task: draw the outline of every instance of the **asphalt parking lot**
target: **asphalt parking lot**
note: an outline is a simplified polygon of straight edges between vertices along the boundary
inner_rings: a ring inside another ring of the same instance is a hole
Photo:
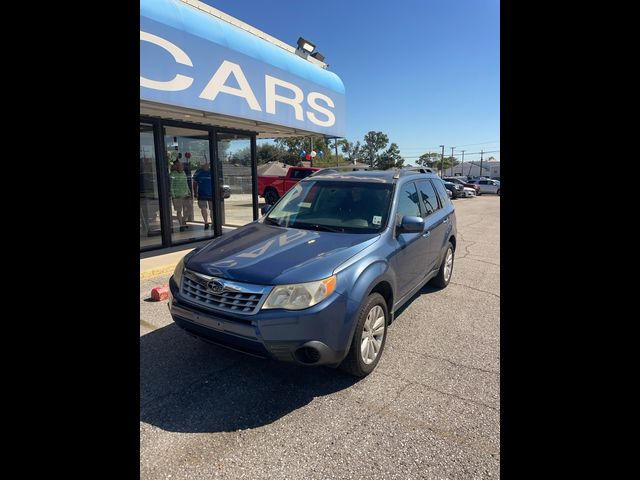
[[[500,474],[500,197],[486,194],[477,198],[455,200],[459,238],[451,284],[441,291],[427,286],[403,308],[390,328],[384,353],[376,370],[364,379],[357,380],[337,370],[325,368],[304,368],[246,356],[193,339],[173,324],[165,302],[148,302],[151,288],[168,281],[168,275],[140,283],[140,467],[142,479],[189,479],[212,478],[283,479],[368,478],[391,479],[463,479],[498,478]]]

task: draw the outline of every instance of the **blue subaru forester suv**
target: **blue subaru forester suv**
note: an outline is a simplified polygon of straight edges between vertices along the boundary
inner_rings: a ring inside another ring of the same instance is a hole
[[[383,352],[388,327],[396,313],[427,281],[440,288],[446,287],[451,277],[457,236],[455,212],[442,181],[437,175],[418,169],[343,172],[326,168],[296,184],[260,219],[213,240],[188,254],[179,262],[170,281],[170,312],[176,324],[191,334],[217,344],[254,355],[306,365],[340,366],[353,375],[365,376],[375,368]]]

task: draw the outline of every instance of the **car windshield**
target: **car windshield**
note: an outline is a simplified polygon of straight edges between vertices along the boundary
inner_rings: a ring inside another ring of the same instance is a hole
[[[392,193],[392,184],[320,180],[313,181],[307,180],[295,184],[267,215],[264,220],[265,223],[283,227],[335,232],[362,233],[378,233],[386,227]]]
[[[445,178],[445,180],[450,182],[453,183],[464,184],[465,182],[463,180],[455,178]]]

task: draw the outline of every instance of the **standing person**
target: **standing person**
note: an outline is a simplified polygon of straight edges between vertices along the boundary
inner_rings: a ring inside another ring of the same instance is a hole
[[[184,167],[181,161],[178,159],[174,161],[172,170],[169,175],[170,181],[170,195],[172,199],[173,205],[176,211],[180,227],[180,231],[184,231],[187,227],[186,224],[185,207],[187,203],[191,201],[191,197],[187,182],[187,177],[184,171]]]
[[[208,161],[204,161],[194,176],[194,193],[198,200],[198,205],[200,209],[205,223],[204,228],[206,231],[210,226],[208,212],[209,209],[211,213],[211,219],[213,222],[212,191],[212,180],[210,166]]]

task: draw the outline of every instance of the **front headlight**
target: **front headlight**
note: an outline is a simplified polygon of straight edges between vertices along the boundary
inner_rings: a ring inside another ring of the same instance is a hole
[[[185,263],[184,256],[178,263],[175,268],[173,276],[177,286],[179,290],[181,286],[181,282],[184,269],[184,261]]]
[[[281,308],[291,310],[298,310],[308,308],[320,302],[332,294],[336,287],[336,276],[334,275],[323,280],[312,282],[296,284],[275,286],[269,295],[262,308],[264,309]]]

